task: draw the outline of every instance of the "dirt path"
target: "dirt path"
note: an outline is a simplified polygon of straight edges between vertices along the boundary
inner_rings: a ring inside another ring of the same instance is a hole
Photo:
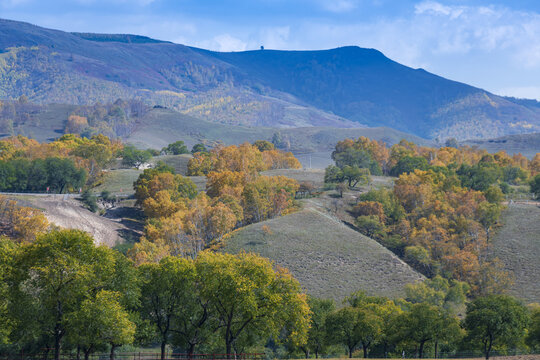
[[[42,210],[49,221],[61,227],[66,228],[80,229],[87,232],[93,236],[96,244],[102,244],[111,247],[123,241],[120,234],[132,231],[118,220],[102,217],[82,207],[79,201],[66,198],[35,196],[30,196],[26,195],[16,198],[22,205],[35,207]]]

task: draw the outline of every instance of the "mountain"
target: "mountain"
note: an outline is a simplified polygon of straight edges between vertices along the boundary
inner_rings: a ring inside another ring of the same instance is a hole
[[[510,135],[492,139],[486,139],[468,140],[460,143],[462,145],[466,145],[485,149],[491,153],[495,153],[499,151],[505,151],[510,154],[515,154],[520,153],[526,157],[533,158],[540,150],[540,132],[537,133]]]
[[[238,125],[284,127],[326,126],[337,127],[386,126],[427,138],[455,137],[462,140],[540,131],[540,107],[523,100],[504,98],[465,84],[445,79],[421,69],[412,69],[389,59],[377,50],[348,47],[317,51],[286,51],[264,50],[224,53],[214,52],[135,35],[71,33],[47,29],[16,21],[0,20],[0,89],[0,97],[13,99],[25,94],[33,102],[84,104],[113,101],[119,98],[140,98],[149,104],[168,107],[197,118],[220,123]]]

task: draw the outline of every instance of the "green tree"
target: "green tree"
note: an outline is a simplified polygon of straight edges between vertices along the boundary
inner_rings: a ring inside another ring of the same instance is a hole
[[[13,325],[9,310],[9,296],[8,279],[12,270],[13,260],[16,256],[17,246],[12,240],[4,237],[0,237],[0,322],[3,326],[0,326],[0,345],[9,343],[9,337]]]
[[[161,359],[165,359],[166,346],[170,343],[171,338],[176,322],[184,321],[181,316],[190,316],[185,309],[192,309],[197,300],[193,298],[192,294],[195,290],[196,278],[196,271],[194,263],[190,259],[167,257],[157,264],[152,263],[144,264],[139,267],[140,278],[142,279],[141,294],[141,307],[140,312],[143,319],[147,320],[153,325],[156,339],[160,342],[161,354]]]
[[[330,313],[334,312],[335,305],[333,300],[320,299],[309,296],[308,299],[308,303],[312,313],[311,318],[310,327],[308,333],[307,343],[300,346],[305,355],[309,359],[310,353],[314,353],[316,358],[325,351],[327,344],[327,337],[325,325],[326,319]]]
[[[409,341],[416,344],[419,358],[423,358],[425,346],[427,342],[441,341],[444,336],[443,330],[444,318],[441,308],[424,303],[420,303],[411,305],[410,311],[401,314],[397,320],[397,333],[399,338],[404,341]]]
[[[348,187],[355,187],[359,183],[363,185],[368,183],[370,180],[370,173],[368,169],[360,168],[357,166],[344,166],[341,171],[343,176],[344,180],[348,182]]]
[[[310,318],[310,312],[305,296],[301,292],[300,285],[289,273],[282,269],[274,270],[269,260],[253,254],[244,254],[235,255],[216,253],[200,253],[196,261],[196,269],[204,284],[201,293],[201,297],[209,302],[210,310],[214,315],[218,323],[218,333],[223,341],[227,354],[231,354],[234,348],[240,347],[237,341],[243,340],[242,346],[251,346],[254,339],[272,337],[276,339],[282,329],[286,328],[290,337],[289,341],[297,346],[306,342]]]
[[[486,234],[486,240],[489,244],[490,238],[490,233],[492,228],[497,222],[500,217],[501,213],[501,205],[487,202],[483,202],[478,206],[477,213],[478,220],[483,227]]]
[[[132,343],[134,339],[135,329],[134,323],[130,321],[128,312],[122,306],[119,301],[120,297],[120,293],[105,290],[101,290],[96,294],[95,298],[83,300],[80,308],[71,314],[68,319],[68,327],[70,328],[72,341],[78,345],[84,353],[85,360],[88,360],[90,355],[97,350],[104,349],[107,345],[111,345],[111,360],[114,360],[114,351],[118,346]]]
[[[529,184],[530,184],[530,190],[533,195],[534,193],[534,195],[536,199],[540,199],[540,174],[538,174],[533,178],[532,178]]]
[[[367,236],[372,238],[381,237],[384,235],[384,230],[385,228],[383,223],[381,223],[378,217],[374,215],[370,215],[368,216],[360,216],[356,218],[355,224],[361,233]]]
[[[194,154],[198,152],[200,152],[204,153],[208,152],[208,151],[205,145],[201,143],[197,143],[199,144],[195,144],[192,148],[191,153]]]
[[[190,153],[183,141],[177,141],[175,142],[170,144],[162,149],[161,152],[165,154],[170,154],[175,155],[186,154]]]
[[[48,176],[47,180],[47,184],[51,189],[55,189],[60,193],[61,193],[70,188],[77,189],[83,186],[86,180],[86,171],[83,169],[78,169],[72,159],[51,158],[47,158],[45,162]]]
[[[358,308],[349,306],[341,309],[328,315],[326,322],[326,330],[328,335],[328,339],[331,343],[344,345],[347,349],[349,358],[352,358],[353,352],[361,341],[361,332],[359,320],[361,310]]]
[[[151,159],[152,155],[148,150],[140,150],[136,148],[132,145],[125,145],[121,155],[122,155],[122,163],[127,166],[134,167],[139,167]]]
[[[13,284],[10,288],[10,295],[17,302],[11,302],[9,310],[18,325],[14,335],[19,337],[21,342],[41,343],[47,347],[53,342],[55,359],[59,360],[62,343],[68,329],[69,317],[80,308],[82,302],[100,290],[110,286],[110,279],[115,276],[114,256],[113,251],[104,247],[95,247],[92,238],[86,233],[76,230],[62,230],[49,232],[37,238],[35,242],[23,248],[16,258],[14,264],[15,271],[11,280]]]
[[[525,337],[525,330],[528,324],[528,315],[527,310],[519,301],[512,297],[504,295],[490,295],[485,297],[479,297],[467,305],[466,317],[464,321],[464,326],[468,333],[468,337],[475,347],[482,350],[486,359],[488,359],[493,349],[510,346],[519,342]]]
[[[427,170],[429,166],[427,160],[423,157],[419,157],[405,156],[399,160],[395,166],[390,170],[390,175],[398,177],[400,175],[404,173],[410,173],[417,169],[422,170]]]
[[[531,348],[536,349],[540,349],[540,305],[536,304],[531,310],[531,321],[528,330],[527,342]]]

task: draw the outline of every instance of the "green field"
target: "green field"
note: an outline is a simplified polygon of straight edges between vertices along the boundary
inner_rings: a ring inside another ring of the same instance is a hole
[[[494,237],[493,244],[493,255],[499,257],[504,263],[506,268],[512,272],[515,276],[515,282],[512,288],[511,293],[516,296],[523,299],[528,302],[535,302],[540,303],[540,208],[538,205],[514,204],[508,206],[507,210],[504,211],[502,219],[504,224]]]
[[[309,294],[324,298],[333,298],[339,301],[354,291],[363,290],[370,294],[382,295],[390,297],[403,296],[403,288],[405,284],[423,279],[423,277],[378,243],[358,233],[332,217],[314,209],[310,209],[260,223],[250,225],[236,231],[226,240],[223,251],[234,253],[244,251],[257,253],[274,261],[278,265],[289,269]],[[263,226],[267,227],[270,231],[264,231]]]
[[[174,168],[176,173],[183,175],[187,175],[187,166],[189,161],[192,157],[192,154],[184,154],[180,155],[166,155],[158,156],[154,157],[151,161],[152,164],[155,164],[160,161]]]

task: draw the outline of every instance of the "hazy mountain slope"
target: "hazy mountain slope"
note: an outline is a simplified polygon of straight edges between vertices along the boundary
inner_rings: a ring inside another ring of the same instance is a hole
[[[125,140],[143,148],[160,148],[174,141],[181,139],[190,147],[196,143],[202,142],[210,144],[220,142],[227,144],[238,144],[246,141],[251,142],[258,140],[272,140],[274,133],[280,133],[284,141],[287,145],[284,149],[298,153],[325,152],[330,159],[330,153],[337,142],[346,138],[356,138],[362,136],[384,141],[391,145],[404,138],[422,145],[430,145],[429,141],[400,131],[388,128],[360,128],[344,129],[325,127],[289,128],[283,129],[264,127],[254,127],[217,124],[208,121],[202,120],[168,109],[155,108],[148,112],[137,124],[134,131]]]
[[[313,210],[305,210],[300,212],[260,223],[250,225],[236,231],[226,240],[223,251],[233,253],[244,251],[258,253],[274,261],[278,265],[288,268],[294,277],[298,279],[304,289],[311,295],[324,298],[332,298],[340,301],[354,291],[363,290],[370,294],[393,297],[403,296],[403,288],[405,284],[423,280],[422,276],[377,242],[358,233],[340,222]],[[266,230],[261,229],[264,225]]]
[[[350,127],[356,125],[387,126],[424,137],[456,137],[460,139],[490,137],[540,131],[540,106],[523,100],[499,97],[465,84],[448,80],[419,69],[412,69],[392,61],[376,50],[350,47],[318,51],[283,51],[263,50],[228,53],[219,53],[132,35],[69,33],[47,29],[16,21],[0,20],[0,82],[0,98],[15,98],[26,94],[32,101],[83,104],[97,102],[112,102],[118,98],[140,97],[152,105],[168,106],[193,117],[226,124],[287,127],[312,126]]]
[[[482,139],[474,140],[468,140],[461,143],[462,145],[475,146],[486,150],[493,153],[503,150],[511,154],[515,154],[520,153],[525,156],[531,158],[537,153],[540,153],[540,133],[533,133],[529,134],[510,135],[492,139],[480,140]]]

